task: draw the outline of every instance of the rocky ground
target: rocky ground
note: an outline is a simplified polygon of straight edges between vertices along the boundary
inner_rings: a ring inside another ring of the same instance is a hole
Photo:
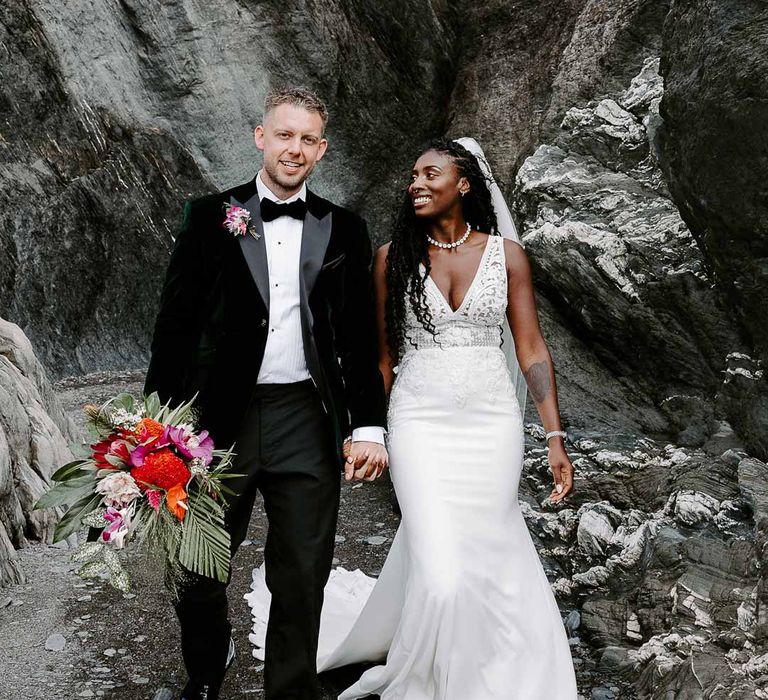
[[[520,489],[522,508],[559,602],[572,647],[581,696],[595,700],[662,698],[768,698],[768,655],[759,640],[756,590],[761,566],[755,556],[756,522],[763,522],[768,495],[761,481],[766,465],[745,455],[726,426],[703,449],[678,447],[627,434],[586,434],[575,431],[571,451],[577,470],[576,492],[562,508],[554,509],[544,500],[550,482],[540,428],[527,424],[526,467]],[[20,699],[103,697],[130,700],[172,700],[184,681],[173,613],[157,567],[133,553],[129,566],[134,575],[132,592],[124,595],[97,581],[79,581],[67,547],[36,544],[19,552],[27,582],[4,589],[0,595],[0,646],[6,650],[0,677],[0,698]],[[338,565],[377,575],[397,526],[388,480],[371,484],[343,486],[336,555]],[[237,555],[231,601],[239,661],[225,681],[225,697],[261,697],[262,665],[251,656],[249,611],[243,596],[249,589],[251,568],[261,563],[266,522],[256,508],[248,541]],[[141,373],[100,374],[57,383],[56,390],[65,409],[82,430],[81,405],[102,401],[123,387],[139,392]],[[331,699],[362,669],[350,668],[322,676],[324,698]]]
[[[0,677],[0,698],[26,699],[100,697],[128,700],[169,700],[176,695],[185,681],[178,645],[176,622],[158,569],[135,553],[130,555],[129,568],[133,574],[132,593],[122,594],[101,581],[82,581],[75,575],[67,543],[50,546],[35,544],[21,550],[19,559],[27,581],[0,591],[0,647],[5,650]],[[349,569],[362,569],[366,574],[378,575],[399,520],[393,511],[389,480],[383,479],[373,484],[343,484],[335,563]],[[224,697],[258,697],[262,696],[262,664],[251,656],[249,611],[243,595],[249,591],[251,569],[261,563],[266,523],[257,505],[248,539],[234,561],[235,575],[230,589],[231,612],[239,659],[225,680]],[[62,380],[55,386],[60,400],[80,431],[85,431],[81,405],[102,402],[120,390],[140,391],[141,372],[97,373],[84,378]],[[323,699],[332,699],[363,670],[357,666],[322,675]],[[584,651],[574,637],[578,668],[595,664],[582,658]],[[578,619],[577,613],[569,618],[572,627]]]

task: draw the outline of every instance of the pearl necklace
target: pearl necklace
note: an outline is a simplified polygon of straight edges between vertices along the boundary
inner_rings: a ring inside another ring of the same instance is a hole
[[[470,223],[467,223],[465,234],[459,239],[451,243],[446,243],[438,241],[433,238],[427,233],[426,237],[429,243],[437,247],[447,249],[455,249],[467,241],[472,231]]]

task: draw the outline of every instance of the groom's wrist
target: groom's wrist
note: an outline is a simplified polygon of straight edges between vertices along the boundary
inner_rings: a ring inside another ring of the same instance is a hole
[[[383,445],[385,444],[384,435],[384,429],[379,426],[366,426],[362,427],[356,428],[352,431],[352,442],[373,442]]]

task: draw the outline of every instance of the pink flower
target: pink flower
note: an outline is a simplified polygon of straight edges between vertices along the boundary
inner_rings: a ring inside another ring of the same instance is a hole
[[[156,512],[159,512],[160,505],[162,501],[163,495],[160,491],[153,489],[148,489],[145,494],[150,505]]]
[[[129,504],[136,498],[141,495],[141,493],[134,479],[128,472],[122,471],[116,471],[101,479],[95,487],[96,492],[103,495],[105,505],[113,507],[123,507]]]
[[[197,458],[201,460],[206,467],[211,463],[213,456],[214,444],[207,431],[203,431],[198,435],[187,429],[181,426],[177,427],[168,427],[163,437],[170,441],[181,455],[190,459]]]
[[[156,449],[154,445],[149,446],[147,445],[139,445],[131,451],[129,463],[133,466],[136,467],[142,466],[144,461],[145,457],[155,449]]]
[[[102,540],[118,549],[124,548],[125,538],[129,531],[131,522],[131,512],[127,509],[118,509],[110,506],[104,514],[104,519],[108,521],[108,525],[104,529],[101,534]]]
[[[253,226],[250,212],[244,208],[225,203],[224,207],[225,211],[225,217],[223,225],[229,232],[236,236],[250,233],[256,240],[260,237]]]

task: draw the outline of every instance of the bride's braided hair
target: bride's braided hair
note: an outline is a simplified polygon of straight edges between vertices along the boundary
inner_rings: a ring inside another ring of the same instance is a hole
[[[436,331],[425,297],[424,285],[431,268],[428,254],[427,231],[425,223],[416,216],[407,186],[393,226],[391,243],[388,251],[385,276],[387,285],[387,295],[385,313],[387,338],[393,362],[398,363],[406,342],[412,342],[406,330],[406,303],[410,304],[417,319],[427,331],[435,335]],[[429,151],[434,151],[451,156],[461,175],[469,181],[470,190],[462,199],[463,216],[473,229],[488,233],[496,233],[497,223],[486,178],[473,154],[456,142],[441,138],[430,141],[420,149],[416,158]],[[419,271],[419,263],[424,264],[425,270],[423,277]]]

